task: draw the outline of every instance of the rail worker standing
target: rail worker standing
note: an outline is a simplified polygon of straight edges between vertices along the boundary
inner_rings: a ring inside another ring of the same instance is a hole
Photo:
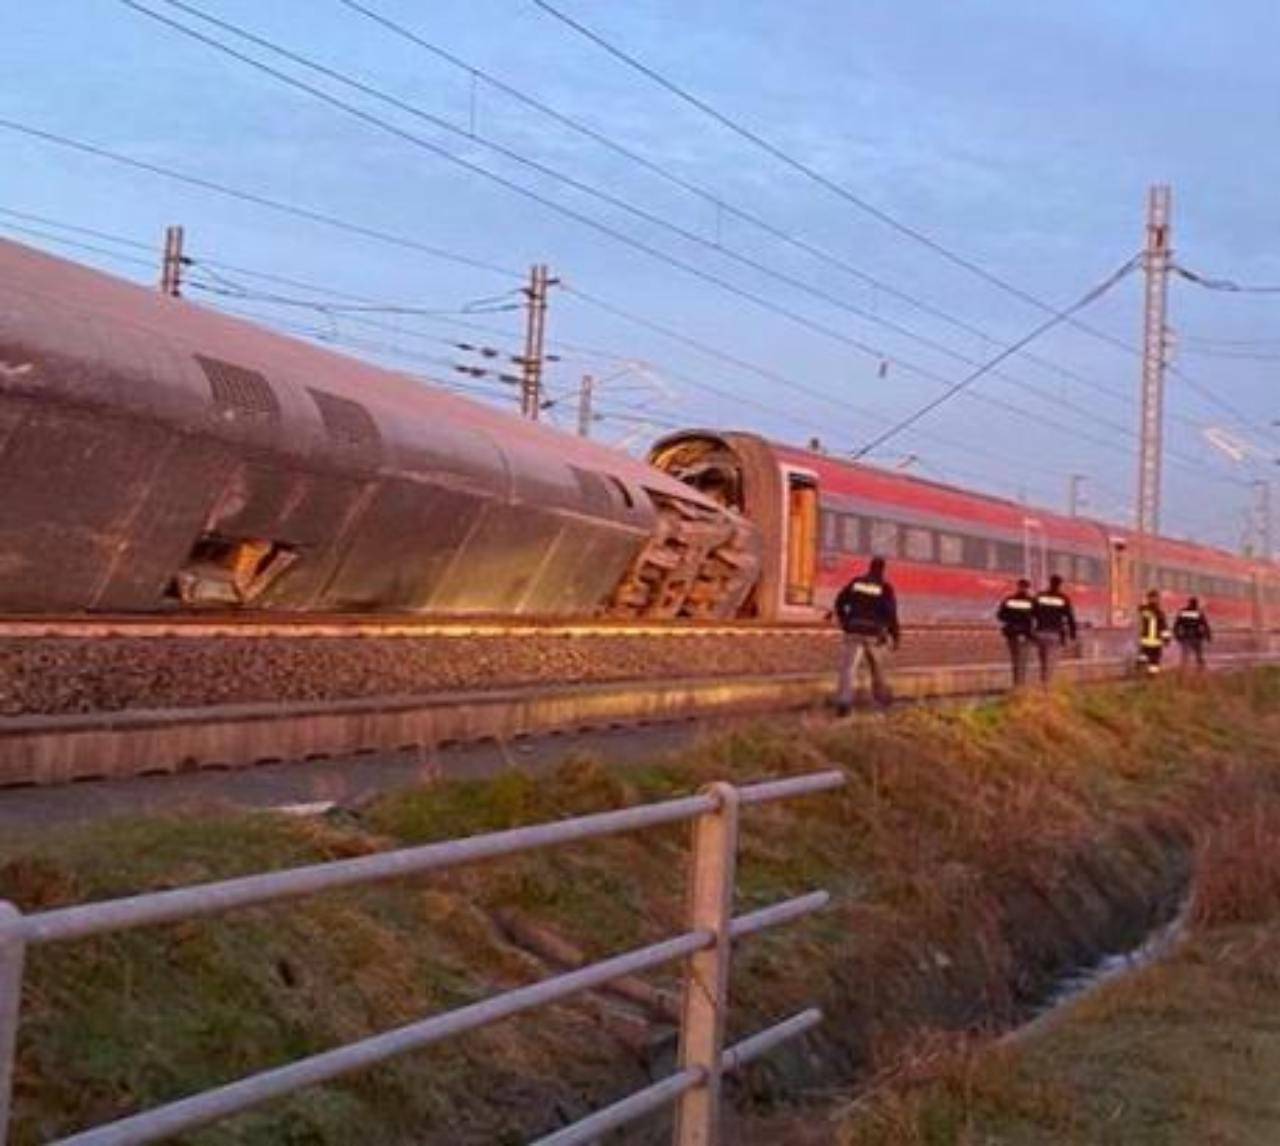
[[[1180,656],[1180,669],[1184,670],[1189,667],[1193,657],[1198,670],[1206,669],[1205,645],[1212,641],[1212,633],[1207,616],[1200,606],[1198,598],[1193,596],[1177,614],[1174,621],[1173,632],[1179,646]]]
[[[997,612],[997,618],[1008,647],[1011,661],[1013,684],[1015,689],[1025,685],[1027,665],[1035,629],[1035,599],[1031,592],[1030,580],[1018,579],[1015,591],[1003,599]]]
[[[1048,686],[1051,682],[1059,650],[1069,640],[1073,642],[1077,640],[1077,625],[1071,600],[1064,591],[1062,577],[1055,574],[1050,577],[1048,588],[1034,596],[1034,640],[1037,651],[1042,685]]]
[[[866,572],[850,581],[837,595],[834,608],[836,618],[844,634],[840,663],[836,702],[837,713],[843,717],[852,711],[855,686],[859,667],[865,660],[871,676],[872,696],[880,707],[887,708],[893,699],[887,675],[887,641],[895,651],[900,646],[900,632],[894,588],[885,578],[885,559],[877,556],[872,558]]]
[[[1159,590],[1151,588],[1139,614],[1139,663],[1149,677],[1160,674],[1163,650],[1171,637],[1166,617],[1161,607]]]

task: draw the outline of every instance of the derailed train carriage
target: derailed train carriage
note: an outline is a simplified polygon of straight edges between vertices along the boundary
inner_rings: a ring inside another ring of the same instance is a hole
[[[200,606],[308,611],[383,610],[514,616],[722,617],[736,615],[753,587],[759,562],[758,533],[744,520],[687,485],[631,458],[422,385],[413,379],[305,344],[12,243],[0,241],[0,613],[153,612]]]
[[[0,241],[0,613],[161,612],[204,607],[296,612],[383,611],[455,615],[714,619],[744,616],[785,623],[821,619],[838,588],[875,552],[890,558],[906,614],[915,622],[988,622],[995,601],[1018,575],[1039,584],[1056,571],[1070,583],[1082,621],[1100,627],[1132,624],[1137,585],[1200,596],[1223,627],[1273,629],[1280,620],[1280,583],[1275,566],[1180,542],[1150,538],[1141,557],[1129,532],[731,432],[693,429],[658,442],[648,464],[424,385],[414,379],[318,348],[9,242]]]

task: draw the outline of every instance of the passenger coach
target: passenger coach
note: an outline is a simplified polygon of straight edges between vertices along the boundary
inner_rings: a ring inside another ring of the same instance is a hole
[[[1080,623],[1097,627],[1132,625],[1135,617],[1135,585],[1164,589],[1173,605],[1179,596],[1198,595],[1221,628],[1273,627],[1280,615],[1280,586],[1273,568],[1210,548],[1155,537],[1148,542],[1141,576],[1136,576],[1137,539],[1131,531],[817,453],[780,445],[748,433],[690,430],[664,438],[652,449],[652,463],[757,522],[765,545],[761,576],[748,608],[757,617],[800,620],[825,615],[839,589],[875,554],[887,557],[905,616],[918,623],[990,621],[997,601],[1017,578],[1026,577],[1039,588],[1056,572],[1068,583]]]

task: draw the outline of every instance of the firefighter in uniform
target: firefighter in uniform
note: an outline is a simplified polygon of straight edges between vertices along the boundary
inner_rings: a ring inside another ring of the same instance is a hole
[[[1191,597],[1184,608],[1176,614],[1173,631],[1179,646],[1180,656],[1180,668],[1184,670],[1189,667],[1193,658],[1198,669],[1202,670],[1206,669],[1205,652],[1205,645],[1212,641],[1212,633],[1207,616],[1200,605],[1197,597]]]
[[[873,557],[865,573],[851,580],[838,594],[834,608],[836,618],[844,634],[839,671],[836,704],[838,715],[847,715],[852,709],[857,673],[860,664],[865,661],[870,672],[873,698],[880,707],[888,707],[892,698],[886,670],[886,640],[896,651],[901,641],[894,588],[885,578],[885,560],[881,557]]]
[[[1171,636],[1165,615],[1161,607],[1159,590],[1153,589],[1148,592],[1146,600],[1139,612],[1139,662],[1149,677],[1160,674],[1163,650]]]
[[[1003,598],[996,615],[1009,650],[1014,689],[1025,684],[1028,659],[1034,637],[1035,619],[1035,599],[1031,592],[1030,582],[1026,579],[1019,579],[1014,593]]]
[[[1077,639],[1077,626],[1071,601],[1063,590],[1063,578],[1056,574],[1050,577],[1049,588],[1037,594],[1034,599],[1034,641],[1038,655],[1041,684],[1050,685],[1059,650],[1069,640],[1073,642]]]

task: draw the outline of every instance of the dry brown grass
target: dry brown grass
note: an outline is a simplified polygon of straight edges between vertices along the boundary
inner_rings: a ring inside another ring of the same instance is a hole
[[[1179,865],[1197,823],[1215,821],[1280,766],[1280,673],[1191,688],[1108,689],[833,725],[823,719],[785,720],[708,741],[680,758],[620,773],[581,759],[547,780],[512,772],[490,782],[440,784],[383,798],[355,822],[323,824],[227,812],[110,824],[0,855],[0,892],[30,908],[111,896],[568,816],[686,792],[711,779],[746,780],[839,765],[849,778],[844,792],[747,813],[740,861],[742,909],[819,886],[834,892],[833,909],[796,927],[744,942],[735,962],[733,1033],[744,1033],[818,1000],[831,1016],[821,1036],[775,1055],[749,1079],[748,1095],[760,1101],[938,1054],[964,1064],[960,1096],[993,1094],[994,1080],[956,1035],[1012,1021],[1063,967],[1104,943],[1123,943],[1152,921],[1154,900],[1177,898]],[[595,957],[671,933],[681,924],[685,832],[666,830],[469,868],[447,876],[35,953],[24,1007],[17,1142],[31,1142],[467,1001],[546,973],[495,921],[514,908]],[[276,1105],[194,1140],[213,1143],[466,1143],[518,1141],[665,1070],[590,1001],[566,1006]],[[1263,850],[1275,828],[1270,818],[1222,851],[1220,883],[1204,892],[1197,911],[1260,911],[1266,898],[1228,875],[1244,849]]]

